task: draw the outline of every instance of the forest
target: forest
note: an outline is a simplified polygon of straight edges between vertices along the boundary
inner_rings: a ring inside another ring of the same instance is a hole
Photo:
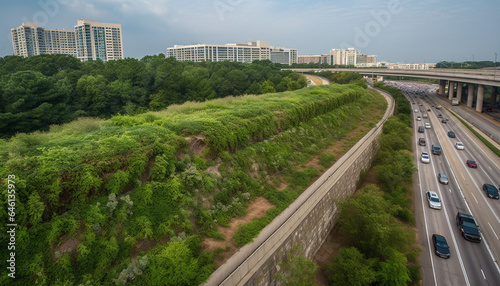
[[[11,61],[25,62],[15,57],[2,62],[2,80],[10,86],[2,86],[4,101],[14,94],[26,95],[24,102],[36,93],[44,97],[45,103],[32,103],[29,109],[18,109],[23,99],[9,101],[8,108],[27,120],[39,114],[62,119],[78,115],[78,119],[65,124],[51,124],[40,121],[39,131],[16,134],[7,140],[0,140],[0,185],[4,198],[13,189],[15,209],[0,208],[0,220],[7,221],[10,211],[15,211],[16,233],[16,280],[0,276],[0,285],[197,285],[205,281],[216,268],[216,263],[226,249],[208,249],[203,245],[206,239],[225,240],[218,227],[227,227],[232,218],[245,215],[250,201],[262,196],[274,206],[256,223],[242,225],[233,238],[238,245],[244,245],[257,236],[261,229],[297,198],[318,175],[318,170],[303,165],[362,125],[368,131],[382,116],[388,103],[378,93],[366,91],[366,83],[312,87],[278,93],[274,91],[298,88],[302,81],[300,75],[279,72],[270,62],[259,62],[249,65],[223,62],[220,66],[210,63],[188,64],[158,57],[103,63],[79,63],[60,57],[61,63],[38,62],[37,71],[27,71]],[[199,94],[202,89],[187,90],[190,77],[207,79],[206,84],[220,92],[221,84],[211,85],[209,78],[227,81],[225,93]],[[259,93],[273,91],[267,94],[218,97],[238,91],[250,94],[253,83]],[[229,74],[258,80],[244,85],[239,81],[231,83]],[[31,87],[15,92],[12,76]],[[1,224],[2,241],[7,238],[7,225]],[[127,97],[100,97],[102,91]],[[7,247],[0,249],[0,257],[9,257]],[[325,167],[333,162],[330,156],[325,158]],[[288,182],[285,189],[278,188],[282,182]],[[354,138],[346,146],[354,145],[358,139]],[[6,270],[6,260],[2,260],[1,267]],[[226,77],[217,75],[226,71]]]
[[[281,71],[279,65],[273,63],[268,60],[256,61],[251,64],[232,62],[203,62],[199,63],[179,62],[172,58],[166,58],[163,54],[143,57],[139,60],[131,58],[104,62],[100,60],[82,62],[71,56],[59,54],[47,54],[25,58],[18,56],[7,56],[0,59],[0,138],[8,138],[17,133],[27,133],[39,130],[47,131],[50,125],[66,123],[81,117],[92,117],[109,118],[115,114],[130,115],[163,109],[170,105],[193,101],[201,102],[206,100],[246,94],[259,94],[300,89],[306,86],[307,82],[304,77],[291,71]]]

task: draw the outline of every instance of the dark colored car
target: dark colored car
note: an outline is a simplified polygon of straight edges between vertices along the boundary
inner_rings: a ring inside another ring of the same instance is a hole
[[[448,134],[449,137],[451,138],[455,138],[456,136],[454,132],[453,131],[449,131]]]
[[[445,238],[442,236],[438,234],[433,234],[432,239],[436,255],[445,259],[450,258],[450,252],[449,247]]]
[[[472,215],[462,213],[458,212],[456,218],[457,225],[459,228],[463,237],[467,240],[479,243],[481,240],[481,235],[480,235],[478,227]]]
[[[425,131],[424,126],[419,126],[418,129],[419,134],[420,133],[424,133],[424,129]]]
[[[448,122],[444,119],[440,122],[445,123],[446,123]]]
[[[438,114],[438,118],[442,118],[442,115],[440,114]]]
[[[490,184],[483,184],[483,189],[486,193],[486,195],[490,198],[495,199],[499,199],[499,190],[494,186]]]
[[[419,138],[419,142],[418,140],[420,146],[426,146],[426,142],[425,138]]]
[[[468,167],[473,168],[477,168],[477,164],[476,161],[472,160],[467,160],[466,162],[468,166]]]

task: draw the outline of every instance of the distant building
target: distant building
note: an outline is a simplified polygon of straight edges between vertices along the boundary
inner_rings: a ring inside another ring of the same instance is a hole
[[[104,61],[120,59],[124,58],[122,38],[122,33],[121,24],[104,23],[87,20],[78,20],[75,28],[76,44],[77,58],[83,61],[100,59]]]
[[[347,49],[333,49],[329,52],[332,57],[332,65],[343,65],[364,66],[376,66],[376,55],[368,55],[362,54],[358,51],[353,48],[349,48]]]
[[[330,65],[332,60],[331,59],[331,55],[326,54],[322,55],[310,55],[298,56],[297,64],[305,64],[312,63],[321,64],[325,63]]]
[[[73,30],[67,30],[47,29],[40,27],[34,22],[24,23],[18,28],[11,29],[13,43],[14,55],[28,57],[43,54],[66,54],[74,56],[81,60],[93,60],[100,59],[105,61],[124,58],[122,38],[121,25],[119,24],[102,23],[88,20],[78,20],[77,24]]]
[[[70,30],[62,30],[46,29],[38,27],[37,23],[31,22],[29,23],[24,23],[19,27],[11,30],[12,34],[14,53],[14,55],[28,57],[43,54],[67,54],[76,56],[75,32]]]
[[[393,63],[395,64],[390,64],[386,67],[389,69],[396,69],[415,70],[425,70],[429,69],[434,68],[436,64],[432,63]]]
[[[281,47],[276,47],[270,46],[269,41],[258,41],[245,44],[228,44],[222,45],[206,44],[184,45],[176,45],[173,47],[167,48],[167,57],[173,57],[180,61],[187,61],[196,62],[207,61],[211,62],[228,61],[243,62],[250,63],[254,60],[263,60],[268,59],[275,63],[287,64],[290,65],[297,62],[297,50]]]

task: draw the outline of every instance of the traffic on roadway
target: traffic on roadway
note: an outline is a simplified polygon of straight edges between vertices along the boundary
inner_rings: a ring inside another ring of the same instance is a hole
[[[388,84],[403,90],[412,106],[414,137],[415,160],[418,171],[415,187],[415,203],[419,242],[423,250],[421,258],[423,285],[500,285],[500,270],[497,259],[500,255],[500,202],[498,198],[498,189],[500,182],[499,158],[481,142],[445,108],[436,109],[438,106],[431,95],[436,90],[435,86],[413,83],[392,82]]]

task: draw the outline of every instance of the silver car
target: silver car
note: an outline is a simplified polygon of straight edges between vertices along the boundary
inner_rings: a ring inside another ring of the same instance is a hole
[[[446,175],[441,173],[439,173],[438,176],[439,182],[442,184],[448,184],[448,179]]]
[[[441,209],[441,202],[437,194],[438,193],[436,193],[432,191],[427,191],[426,194],[427,200],[430,208],[437,209]]]

